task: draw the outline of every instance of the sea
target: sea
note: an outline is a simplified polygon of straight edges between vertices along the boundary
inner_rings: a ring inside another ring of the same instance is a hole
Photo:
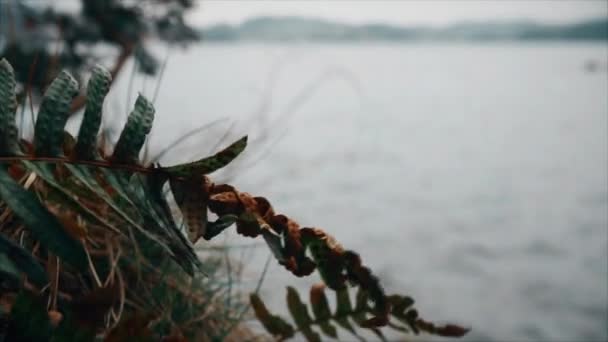
[[[458,323],[473,329],[462,341],[608,341],[608,43],[548,42],[283,43],[203,43],[187,47],[153,46],[161,71],[155,78],[132,74],[137,66],[130,62],[122,72],[106,104],[106,127],[122,125],[138,93],[154,100],[158,112],[145,157],[164,166],[204,157],[244,135],[249,135],[249,147],[233,166],[211,175],[215,182],[229,182],[241,190],[269,198],[277,212],[287,214],[303,226],[323,228],[348,249],[356,250],[384,284],[386,292],[412,295],[421,316],[429,320]],[[256,288],[269,253],[261,239],[254,240],[227,233],[216,240],[231,246],[230,255],[244,267],[239,287],[246,292]],[[306,300],[308,290],[320,277],[295,278],[271,259],[259,292],[273,311],[288,317],[285,301],[286,286],[295,286]],[[339,331],[340,341],[355,339],[347,332]],[[388,333],[389,340],[405,340],[409,337]],[[207,249],[205,241],[196,247]]]

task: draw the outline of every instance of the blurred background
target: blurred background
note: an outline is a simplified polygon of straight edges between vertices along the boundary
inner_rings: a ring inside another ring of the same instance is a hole
[[[231,167],[213,176],[216,182],[229,181],[242,190],[269,198],[278,212],[287,214],[305,226],[323,227],[347,248],[357,250],[385,284],[387,291],[412,294],[422,315],[431,319],[457,322],[473,327],[466,341],[606,341],[608,335],[608,1],[196,1],[182,0],[114,1],[77,0],[41,1],[0,0],[0,55],[10,58],[20,78],[22,136],[31,134],[31,109],[56,70],[68,68],[85,81],[89,67],[98,62],[113,71],[116,81],[104,108],[104,133],[109,145],[115,140],[139,92],[154,100],[158,112],[145,158],[167,165],[205,156],[244,134],[250,134],[249,150]],[[229,234],[225,235],[233,257],[245,264],[243,290],[255,288],[268,253],[255,242]],[[319,278],[295,279],[272,260],[260,294],[277,310],[284,309],[284,285],[293,285],[304,291]],[[76,132],[80,117],[78,105],[68,127]]]

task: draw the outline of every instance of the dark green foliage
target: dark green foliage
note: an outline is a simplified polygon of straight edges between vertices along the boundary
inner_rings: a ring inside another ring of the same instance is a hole
[[[47,289],[50,303],[63,307],[60,324],[49,330],[46,308],[36,321],[42,328],[39,336],[25,336],[26,340],[57,341],[90,341],[92,332],[106,326],[108,310],[117,309],[114,301],[85,301],[86,305],[78,304],[79,300],[115,287],[102,286],[104,282],[118,284],[124,293],[121,306],[127,307],[124,296],[137,301],[152,291],[154,298],[145,299],[145,309],[153,312],[159,307],[167,307],[173,314],[172,321],[178,320],[189,328],[201,332],[210,324],[216,328],[205,336],[227,335],[223,327],[233,326],[231,321],[219,323],[214,315],[195,324],[191,322],[199,313],[208,312],[207,306],[217,306],[216,299],[233,294],[217,294],[221,287],[204,296],[183,285],[199,278],[206,267],[199,260],[190,241],[177,225],[163,189],[169,179],[181,186],[183,179],[164,168],[141,166],[138,155],[152,126],[154,109],[148,100],[140,96],[126,124],[112,157],[97,153],[96,138],[101,119],[101,110],[110,79],[107,71],[97,68],[90,82],[87,106],[78,141],[64,132],[67,110],[78,86],[66,71],[50,86],[42,102],[35,129],[34,145],[24,140],[17,151],[5,147],[0,165],[0,274],[9,281],[13,289]],[[198,165],[174,168],[191,179],[197,178],[204,186],[203,175],[198,172],[208,165],[224,165],[241,151],[232,147]],[[4,83],[2,104],[3,116],[0,126],[4,133],[7,127],[14,124],[13,118],[3,114],[15,110],[9,100],[13,95],[9,88],[15,86],[8,64],[2,59]],[[25,327],[27,312],[39,309],[33,302],[21,299],[12,303],[11,320],[19,320],[12,325],[8,336],[14,337],[17,330]],[[200,196],[191,197],[192,183],[187,182],[182,193],[203,227],[207,225],[207,218],[199,213],[207,208],[198,204]],[[210,231],[199,230],[200,235],[218,234],[236,221],[228,216],[209,223]],[[56,285],[72,295],[71,304],[59,303]],[[169,335],[174,327],[159,324],[158,333],[162,336]],[[196,289],[209,288],[211,283],[196,280]],[[23,230],[20,242],[7,237]],[[117,249],[123,252],[119,260],[112,261]],[[144,330],[134,333],[142,338]],[[224,312],[223,317],[230,317],[231,312]]]
[[[95,340],[95,334],[92,330],[82,326],[83,325],[79,325],[75,318],[75,313],[68,311],[65,316],[57,327],[53,329],[52,334],[50,338],[50,342],[89,342]]]
[[[0,234],[0,262],[2,270],[9,270],[12,276],[20,277],[20,272],[24,272],[33,283],[40,286],[45,284],[48,280],[45,271],[29,252],[25,250],[20,246],[9,240]]]
[[[86,256],[82,245],[70,237],[56,217],[49,212],[39,201],[34,194],[24,189],[11,178],[5,169],[0,168],[0,200],[4,201],[24,223],[34,236],[52,252],[70,264],[80,269],[84,268],[86,264]]]
[[[25,292],[20,292],[17,297],[10,313],[10,322],[4,340],[18,342],[44,342],[49,341],[52,334],[52,327],[42,298],[34,296]]]
[[[59,324],[54,326],[47,312],[45,304],[42,297],[38,297],[32,294],[22,291],[17,296],[10,313],[10,318],[8,326],[6,330],[5,341],[26,342],[89,342],[94,340],[94,333],[90,330],[78,324],[74,317],[74,313],[68,310]]]

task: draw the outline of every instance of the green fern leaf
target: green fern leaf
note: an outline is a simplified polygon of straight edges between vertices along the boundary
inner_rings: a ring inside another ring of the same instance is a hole
[[[138,164],[139,152],[143,146],[146,137],[151,131],[155,110],[152,104],[144,96],[140,94],[136,101],[134,109],[129,116],[124,128],[115,147],[112,158],[114,162],[128,164]]]
[[[237,215],[232,215],[228,214],[221,217],[216,220],[217,221],[207,222],[206,232],[203,238],[206,240],[210,240],[235,223],[238,219]]]
[[[320,342],[321,340],[320,335],[311,328],[312,320],[309,315],[307,307],[300,299],[298,292],[291,286],[287,288],[287,302],[288,308],[293,318],[296,325],[300,331],[309,342]]]
[[[336,309],[334,319],[340,326],[359,338],[361,339],[352,325],[348,318],[350,316],[353,314],[353,310],[349,294],[348,288],[343,288],[343,289],[336,291]]]
[[[107,70],[100,66],[95,66],[92,71],[92,75],[88,83],[87,90],[87,99],[86,108],[79,132],[75,150],[77,158],[88,160],[96,159],[96,152],[97,134],[98,134],[101,122],[103,102],[109,90],[112,79],[111,75]]]
[[[262,301],[257,294],[250,294],[250,302],[255,314],[258,319],[262,324],[268,333],[281,339],[284,339],[293,337],[295,333],[293,326],[288,323],[282,318],[280,316],[272,315],[268,310]]]
[[[333,338],[337,338],[337,329],[330,323],[331,317],[331,313],[327,298],[325,294],[323,285],[316,285],[311,288],[310,293],[310,300],[311,306],[317,322],[319,322],[319,325],[323,333]]]
[[[287,258],[284,254],[284,250],[282,244],[281,238],[277,235],[271,232],[267,229],[263,229],[262,232],[263,237],[271,252],[276,259],[280,263],[285,262]]]
[[[78,94],[78,84],[74,78],[66,71],[62,71],[56,79],[51,84],[45,93],[41,104],[35,126],[34,145],[36,155],[43,157],[55,157],[62,154],[63,131],[70,114],[70,107],[72,99]]]
[[[242,152],[243,152],[247,145],[247,136],[245,136],[221,151],[210,157],[207,157],[195,162],[173,166],[171,167],[163,168],[163,170],[176,177],[187,177],[192,174],[208,174],[226,166],[238,156]]]
[[[108,169],[101,169],[100,172],[103,177],[103,180],[109,184],[112,190],[116,191],[117,195],[116,196],[122,201],[131,206],[135,206],[128,194],[128,185],[124,176],[124,172],[116,170]],[[99,184],[94,184],[100,189],[103,193],[103,189],[99,188]]]
[[[37,239],[52,252],[66,262],[80,269],[86,268],[86,255],[83,246],[78,242],[70,237],[58,220],[40,203],[34,194],[24,189],[12,179],[5,169],[0,168],[0,199],[5,202],[24,223],[27,228],[32,232],[33,236]]]
[[[170,242],[169,244],[174,259],[190,276],[194,275],[194,267],[202,267],[200,261],[193,249],[190,241],[177,226],[174,221],[168,204],[162,192],[162,188],[166,181],[165,175],[160,174],[150,175],[145,177],[139,174],[132,176],[133,181],[131,185],[132,189],[137,190],[132,197],[136,199],[136,205],[144,209],[143,212],[144,221],[149,229],[159,232],[163,239]]]
[[[13,68],[4,58],[0,60],[0,156],[4,156],[15,155],[18,151],[18,139],[17,134],[18,132],[15,119],[17,104],[15,89],[16,85]]]
[[[367,327],[365,323],[367,320],[366,314],[369,310],[368,303],[368,295],[366,291],[361,288],[358,289],[356,296],[356,302],[353,317],[355,322],[361,327],[371,330],[381,341],[387,341],[383,334],[379,329]]]

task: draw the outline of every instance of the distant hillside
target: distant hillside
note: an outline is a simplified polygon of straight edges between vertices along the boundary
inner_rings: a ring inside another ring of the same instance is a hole
[[[385,24],[375,24],[353,25],[312,18],[294,17],[258,17],[235,26],[225,24],[212,26],[202,29],[203,38],[212,41],[236,41],[240,40],[251,41],[399,41],[422,40],[469,40],[473,41],[516,40],[583,40],[608,41],[608,18],[595,19],[574,24],[562,25],[554,25],[544,24],[527,21],[461,23],[443,28],[417,27],[402,27]]]

